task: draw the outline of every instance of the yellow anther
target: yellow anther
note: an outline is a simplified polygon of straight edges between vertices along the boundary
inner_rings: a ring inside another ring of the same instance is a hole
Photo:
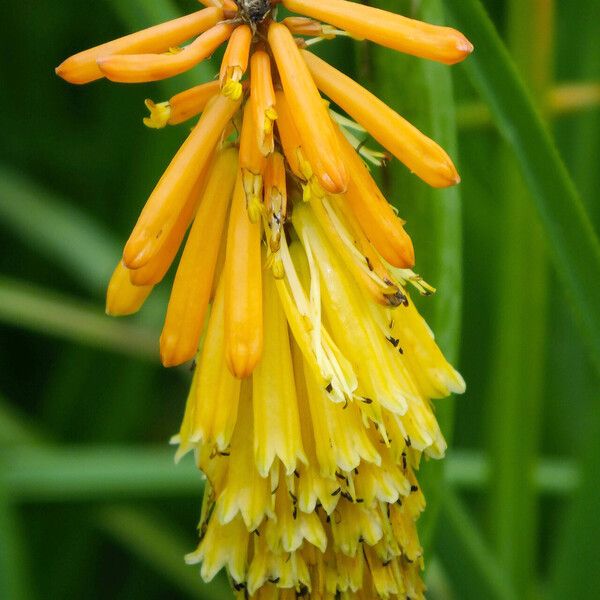
[[[169,54],[174,55],[179,53],[183,51],[183,48],[176,46],[171,46],[173,47],[169,47],[168,51],[164,54]]]
[[[302,185],[302,198],[304,202],[310,202],[312,196],[310,184],[308,185]]]
[[[260,200],[258,196],[252,196],[249,200],[247,206],[248,215],[249,219],[252,223],[258,223],[263,213],[263,205]]]
[[[171,110],[169,102],[167,101],[156,104],[150,99],[146,99],[145,104],[150,112],[150,116],[143,119],[144,125],[150,128],[157,129],[164,128],[167,124],[171,115]]]
[[[229,80],[226,81],[221,90],[221,94],[235,101],[239,99],[242,95],[243,87],[239,81]]]

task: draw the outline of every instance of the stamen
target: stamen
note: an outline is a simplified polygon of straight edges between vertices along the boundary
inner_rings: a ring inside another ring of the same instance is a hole
[[[145,103],[151,114],[150,118],[144,118],[144,124],[151,128],[161,128],[167,125],[175,125],[185,121],[199,114],[204,110],[208,103],[218,92],[220,87],[218,80],[196,86],[173,96],[169,101],[156,104],[151,100],[146,100]]]
[[[228,39],[234,30],[234,26],[226,23],[219,23],[199,36],[190,44],[175,54],[170,53],[162,54],[153,53],[141,54],[101,54],[97,60],[98,67],[106,77],[112,81],[124,83],[137,83],[161,80],[187,71],[203,60],[209,57],[222,43]]]
[[[371,93],[354,81],[310,52],[302,50],[302,54],[317,85],[325,94],[368,130],[371,135],[416,174],[433,187],[445,187],[458,183],[460,179],[451,160],[443,149]]]
[[[283,25],[274,22],[269,26],[268,38],[278,69],[285,95],[290,107],[293,120],[297,126],[306,156],[317,178],[324,189],[332,193],[340,193],[346,191],[348,176],[344,164],[339,158],[339,146],[330,117],[289,30]]]
[[[268,158],[265,175],[265,191],[264,196],[270,234],[269,241],[269,246],[272,252],[276,252],[279,250],[283,227],[287,217],[287,199],[285,166],[283,157],[279,152],[275,152]]]
[[[97,59],[103,56],[118,54],[149,53],[158,53],[167,51],[171,46],[177,46],[183,42],[209,29],[218,23],[223,17],[223,11],[219,8],[214,7],[204,9],[183,17],[160,24],[78,53],[65,60],[55,71],[58,75],[71,83],[84,84],[102,78],[103,74],[97,64]]]
[[[451,28],[438,26],[410,19],[390,12],[344,0],[282,0],[283,4],[288,10],[327,22],[384,46],[409,54],[448,64],[460,62],[472,52],[473,46],[461,33]]]

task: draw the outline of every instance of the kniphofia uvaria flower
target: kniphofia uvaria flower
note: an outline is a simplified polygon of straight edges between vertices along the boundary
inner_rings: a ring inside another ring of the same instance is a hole
[[[200,544],[187,560],[202,563],[201,574],[208,581],[224,566],[236,591],[244,598],[422,598],[422,552],[415,524],[425,502],[415,475],[422,456],[441,458],[446,448],[430,400],[465,390],[461,376],[446,362],[411,298],[408,285],[425,295],[433,290],[412,271],[415,256],[409,235],[371,177],[367,163],[380,163],[385,154],[364,148],[356,133],[366,131],[426,183],[439,188],[459,182],[455,167],[445,151],[372,94],[309,51],[314,42],[342,35],[364,38],[419,57],[451,64],[466,58],[473,48],[461,33],[342,0],[282,0],[283,7],[301,15],[276,21],[276,3],[268,0],[207,0],[203,10],[77,54],[59,66],[56,73],[72,83],[86,83],[103,77],[124,83],[154,81],[189,70],[227,41],[219,76],[157,104],[148,99],[146,125],[156,129],[200,118],[152,192],[127,243],[108,287],[107,313],[119,316],[136,312],[169,269],[189,229],[174,280],[160,342],[160,355],[166,367],[197,359],[181,430],[174,439],[179,457],[192,449],[207,482],[199,528]],[[331,110],[320,91],[344,111],[347,117]]]

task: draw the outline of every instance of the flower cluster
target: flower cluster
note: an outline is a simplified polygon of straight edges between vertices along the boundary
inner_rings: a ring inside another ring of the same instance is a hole
[[[423,598],[422,553],[415,523],[425,503],[415,475],[422,456],[442,458],[446,447],[430,401],[465,389],[461,376],[446,362],[409,295],[408,284],[424,295],[434,291],[413,272],[414,252],[410,237],[372,178],[367,163],[379,164],[386,155],[364,147],[357,137],[365,131],[427,183],[440,188],[460,181],[454,166],[444,150],[365,89],[308,50],[315,42],[341,35],[363,38],[412,55],[451,64],[466,58],[473,48],[460,33],[343,0],[282,0],[283,7],[300,15],[276,21],[276,3],[268,0],[211,0],[203,10],[79,53],[58,66],[57,73],[71,83],[86,83],[103,77],[125,83],[156,81],[190,69],[228,41],[218,79],[181,92],[166,102],[145,101],[151,114],[143,122],[156,129],[201,116],[148,198],[108,287],[107,313],[119,316],[137,311],[171,266],[189,228],[174,280],[160,342],[162,364],[174,366],[198,357],[182,426],[176,438],[178,458],[192,449],[207,481],[200,523],[200,544],[187,561],[202,563],[201,576],[208,581],[224,566],[240,596],[265,599],[308,597],[319,599]],[[348,114],[349,118],[330,109],[320,92]]]

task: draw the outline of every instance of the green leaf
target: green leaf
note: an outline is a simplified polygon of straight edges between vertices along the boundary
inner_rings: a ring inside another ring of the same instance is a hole
[[[509,580],[509,576],[494,557],[467,509],[452,490],[446,490],[443,505],[444,528],[440,528],[438,551],[437,555],[452,577],[457,593],[457,597],[466,600],[480,598],[493,598],[499,600],[514,600],[518,598]]]
[[[116,241],[108,234],[89,216],[6,166],[0,165],[0,221],[13,230],[25,242],[53,265],[58,264],[63,266],[83,287],[92,292],[102,294],[120,254]]]
[[[445,4],[452,21],[474,44],[475,52],[462,64],[473,84],[489,106],[500,132],[516,154],[545,233],[547,246],[567,294],[572,302],[583,336],[587,340],[594,361],[600,367],[600,244],[574,185],[539,114],[494,26],[479,0],[446,0]]]
[[[120,544],[155,569],[189,597],[204,600],[225,600],[232,597],[231,589],[222,573],[209,584],[203,583],[197,566],[190,567],[184,563],[183,556],[192,549],[182,546],[179,538],[174,534],[167,523],[161,523],[155,514],[125,506],[110,506],[101,510],[98,515],[98,522],[101,529],[107,533]]]
[[[120,497],[143,497],[200,496],[204,485],[201,477],[191,460],[184,460],[177,466],[173,464],[174,450],[167,448],[148,448],[140,447],[126,448],[112,447],[67,446],[63,447],[22,447],[14,449],[4,448],[0,459],[1,475],[8,495],[23,502],[70,502],[86,500],[113,499]]]
[[[106,350],[132,355],[139,358],[154,360],[158,359],[157,343],[158,335],[153,331],[135,324],[108,318],[97,306],[90,306],[80,302],[35,286],[0,277],[0,320],[11,325],[63,338]]]

